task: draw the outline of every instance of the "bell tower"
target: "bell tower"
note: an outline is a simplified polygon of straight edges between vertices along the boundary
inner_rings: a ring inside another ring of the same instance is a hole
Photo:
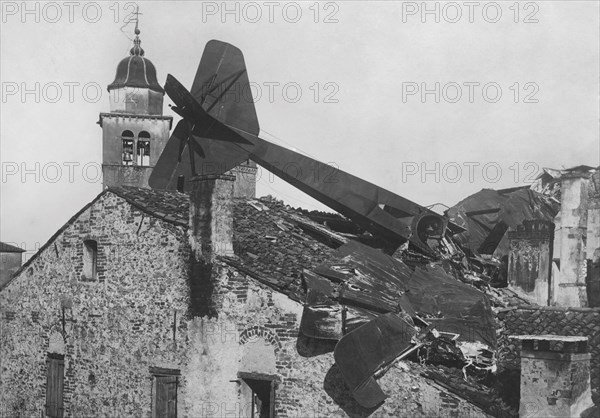
[[[156,69],[150,60],[145,57],[139,36],[140,32],[136,21],[134,44],[130,51],[130,55],[118,63],[115,79],[108,87],[110,106],[110,112],[100,114],[98,123],[102,129],[103,159],[102,163],[103,179],[103,187],[125,185],[149,188],[148,179],[169,138],[169,132],[172,126],[172,117],[163,115],[163,100],[165,92],[157,80]]]

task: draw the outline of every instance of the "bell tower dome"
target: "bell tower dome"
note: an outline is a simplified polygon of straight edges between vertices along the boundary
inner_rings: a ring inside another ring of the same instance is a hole
[[[152,62],[146,57],[139,37],[140,31],[136,21],[134,44],[130,51],[130,55],[119,62],[114,81],[108,85],[110,113],[100,113],[99,123],[103,132],[103,187],[126,185],[148,188],[148,179],[169,138],[169,132],[172,126],[172,117],[163,115],[163,100],[165,92],[158,82],[156,69]]]

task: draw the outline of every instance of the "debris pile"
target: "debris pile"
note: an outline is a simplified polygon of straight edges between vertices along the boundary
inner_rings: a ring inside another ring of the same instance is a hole
[[[329,260],[311,271],[305,270],[303,274],[307,295],[300,331],[306,339],[337,341],[334,351],[335,361],[357,401],[364,407],[373,407],[384,401],[386,397],[375,381],[374,376],[395,361],[410,355],[430,364],[445,364],[463,369],[470,367],[475,370],[493,370],[496,343],[495,324],[490,302],[485,293],[471,285],[459,281],[444,270],[441,264],[430,264],[412,269],[400,260],[356,241],[351,241],[337,249]]]
[[[336,364],[357,402],[367,408],[381,404],[387,398],[376,382],[393,365],[404,359],[433,368],[441,366],[453,368],[465,381],[486,380],[495,369],[496,327],[492,306],[503,306],[486,294],[491,278],[485,273],[497,265],[471,258],[447,234],[429,242],[439,258],[420,252],[407,244],[391,255],[364,243],[377,244],[377,238],[365,231],[339,232],[324,224],[328,221],[335,225],[344,225],[345,219],[334,214],[335,223],[322,214],[315,218],[269,197],[249,201],[240,199],[234,206],[234,236],[236,257],[225,257],[225,261],[304,304],[297,346],[302,355],[311,356],[333,351]]]

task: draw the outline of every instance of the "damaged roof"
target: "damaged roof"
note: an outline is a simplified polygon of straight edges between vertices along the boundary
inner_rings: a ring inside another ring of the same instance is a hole
[[[300,211],[292,208],[274,199],[262,198],[257,200],[237,199],[234,205],[234,252],[241,260],[241,265],[235,265],[252,276],[263,281],[297,301],[304,302],[305,292],[302,282],[302,273],[304,269],[313,269],[326,260],[334,251],[333,247],[341,245],[345,238],[314,222],[302,215]],[[232,264],[236,262],[230,258],[225,260]]]
[[[414,271],[401,261],[365,245],[351,240],[311,220],[302,212],[272,198],[249,199],[236,197],[233,210],[234,252],[237,258],[222,257],[223,260],[241,271],[302,303],[306,301],[307,280],[309,289],[316,283],[315,274],[328,282],[327,287],[342,284],[342,295],[332,298],[355,308],[359,324],[373,313],[412,311],[410,304],[400,296],[408,291],[408,298],[428,320],[444,328],[451,328],[465,337],[476,329],[482,332],[469,335],[494,347],[496,337],[490,332],[493,326],[487,314],[491,313],[489,303],[483,293],[450,276],[439,267],[418,268]],[[129,187],[109,188],[136,207],[161,219],[187,227],[189,200],[187,195],[180,192]],[[472,331],[465,332],[464,327]]]
[[[402,300],[401,295],[408,291],[408,299],[418,306],[421,313],[443,328],[449,327],[466,336],[462,323],[470,329],[482,330],[476,339],[495,346],[495,336],[486,332],[493,328],[489,316],[489,303],[483,293],[450,276],[440,268],[411,269],[401,261],[332,231],[325,226],[312,221],[300,210],[295,209],[275,199],[267,198],[254,199],[235,198],[233,211],[234,251],[237,258],[221,257],[225,261],[243,272],[302,303],[306,301],[306,280],[310,289],[316,283],[315,274],[334,287],[342,283],[342,295],[332,298],[357,310],[368,310],[356,314],[358,318],[369,317],[371,313],[379,313],[405,311],[410,304]],[[186,194],[173,191],[120,187],[110,189],[136,207],[162,219],[187,227],[189,199]],[[441,311],[448,315],[440,318]]]
[[[182,226],[187,227],[189,223],[189,195],[175,191],[149,189],[127,186],[121,186],[119,187],[109,187],[107,190],[116,194],[126,200],[133,206],[157,218]]]
[[[551,199],[526,187],[502,190],[484,189],[470,196],[448,209],[447,214],[451,220],[467,230],[454,236],[462,245],[478,252],[481,246],[496,227],[503,224],[509,228],[515,228],[525,220],[538,219],[552,221],[558,212],[558,204]],[[500,241],[496,250],[500,256],[508,255],[508,241],[505,235]]]
[[[304,215],[301,210],[292,208],[275,199],[267,198],[256,199],[236,198],[234,202],[234,250],[238,260],[229,259],[230,264],[237,263],[236,267],[256,279],[285,294],[296,301],[303,302],[305,297],[300,275],[303,268],[313,268],[325,261],[335,247],[347,242],[346,238],[311,220]],[[148,189],[129,186],[108,187],[70,218],[13,276],[17,275],[24,270],[67,228],[76,221],[81,214],[108,192],[113,193],[125,200],[134,207],[149,215],[181,227],[187,228],[189,223],[189,195],[175,191]]]
[[[440,268],[412,269],[401,261],[380,251],[350,239],[351,234],[340,234],[309,218],[306,213],[271,198],[234,198],[233,213],[234,257],[221,257],[222,261],[306,306],[300,330],[311,338],[323,338],[323,332],[326,339],[346,342],[344,351],[342,345],[335,360],[364,357],[364,340],[357,331],[380,335],[383,341],[393,342],[402,340],[403,344],[388,344],[389,350],[370,354],[364,359],[372,364],[358,377],[360,388],[364,379],[370,379],[372,384],[369,391],[355,391],[363,403],[378,402],[386,397],[373,380],[374,370],[386,365],[402,351],[407,350],[416,331],[411,319],[421,314],[428,323],[442,327],[450,325],[461,334],[460,339],[484,341],[493,347],[495,343],[489,302],[484,294],[449,275]],[[107,188],[66,223],[21,270],[25,267],[85,211],[106,193],[112,193],[122,198],[134,207],[154,217],[184,228],[188,228],[190,203],[188,195],[181,192],[122,186]],[[311,291],[316,291],[313,296],[326,305],[322,316],[316,308],[312,317],[310,307],[318,308],[310,303]],[[389,332],[380,332],[382,324],[390,322]],[[479,332],[464,332],[464,325]],[[370,324],[363,329],[361,324]],[[346,367],[350,372],[354,367]]]
[[[225,261],[254,278],[285,294],[296,301],[303,302],[305,298],[301,275],[303,269],[312,269],[325,261],[333,252],[333,248],[347,242],[346,238],[311,220],[299,209],[295,209],[275,199],[265,197],[259,199],[235,198],[233,211],[234,223],[234,253],[238,258],[223,257]],[[189,195],[175,191],[148,189],[124,186],[107,189],[129,202],[134,207],[160,219],[187,228],[189,220]]]

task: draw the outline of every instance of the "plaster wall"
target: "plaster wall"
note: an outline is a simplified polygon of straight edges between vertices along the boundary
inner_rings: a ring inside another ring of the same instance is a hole
[[[579,175],[563,175],[561,182],[561,212],[560,247],[558,251],[560,255],[560,273],[558,277],[555,296],[556,304],[563,306],[583,307],[587,306],[587,295],[585,279],[586,261],[585,255],[588,202],[587,196],[588,192],[589,179]]]

